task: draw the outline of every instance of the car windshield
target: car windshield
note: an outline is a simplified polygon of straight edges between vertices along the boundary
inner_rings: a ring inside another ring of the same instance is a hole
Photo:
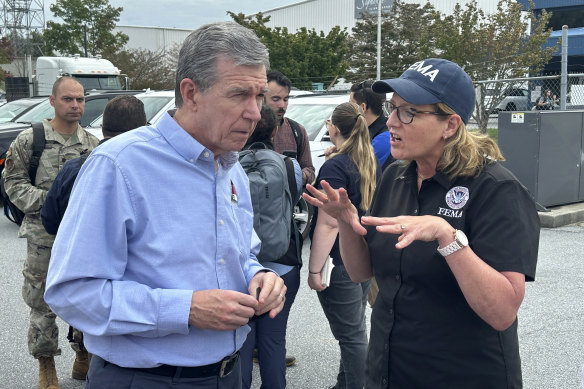
[[[28,108],[32,105],[36,104],[40,101],[28,100],[17,100],[0,106],[0,123],[8,122],[9,121],[16,117],[22,112]]]
[[[94,89],[101,90],[112,90],[121,89],[121,84],[118,76],[94,76],[76,75],[75,77],[83,86],[86,91]]]
[[[329,119],[334,109],[338,105],[334,104],[290,104],[287,109],[285,116],[299,122],[301,124],[305,127],[310,141],[314,140],[324,125],[327,119]]]
[[[147,120],[149,124],[156,114],[167,104],[175,97],[169,96],[157,96],[153,95],[149,96],[139,96],[135,96],[143,102]],[[103,115],[101,115],[93,121],[89,127],[101,127],[102,125]]]
[[[147,121],[150,122],[155,115],[174,97],[170,96],[145,96],[140,98],[144,105]]]
[[[53,118],[54,114],[54,109],[47,97],[47,99],[31,109],[18,118],[15,122],[23,123],[27,123],[40,122],[45,119]]]

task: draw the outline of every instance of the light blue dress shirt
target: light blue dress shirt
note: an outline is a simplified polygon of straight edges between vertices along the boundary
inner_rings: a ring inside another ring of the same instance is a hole
[[[249,330],[247,325],[233,331],[219,331],[195,328],[187,324],[193,291],[213,289],[233,290],[248,294],[247,285],[257,272],[264,269],[256,260],[260,242],[253,230],[253,218],[247,177],[237,160],[238,153],[224,153],[219,158],[216,172],[213,153],[201,145],[167,114],[157,126],[140,128],[118,136],[97,148],[83,165],[53,247],[47,280],[45,299],[57,315],[84,333],[85,345],[89,351],[112,363],[125,367],[152,367],[162,364],[181,366],[199,366],[216,362],[240,348]]]

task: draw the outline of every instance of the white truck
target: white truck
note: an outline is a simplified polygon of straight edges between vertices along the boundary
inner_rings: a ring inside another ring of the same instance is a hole
[[[98,56],[87,58],[78,54],[68,57],[51,57],[43,56],[37,58],[34,82],[35,88],[35,95],[40,96],[47,96],[51,94],[52,87],[56,79],[64,75],[69,75],[79,80],[86,91],[94,89],[101,90],[106,90],[121,89],[120,77],[120,70],[109,61]]]

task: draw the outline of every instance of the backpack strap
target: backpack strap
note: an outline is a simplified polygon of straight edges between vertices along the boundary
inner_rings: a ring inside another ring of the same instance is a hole
[[[293,206],[298,198],[298,192],[295,177],[294,167],[292,159],[289,157],[284,157],[284,161],[286,166],[287,175],[289,187],[292,197],[294,204],[293,202]]]
[[[90,154],[88,151],[89,150],[83,150],[80,156],[80,162],[82,166],[86,161]]]
[[[28,173],[33,187],[35,184],[36,175],[40,162],[40,158],[44,150],[46,143],[44,127],[43,123],[32,123],[33,132],[32,155],[30,160]]]
[[[295,139],[295,141],[297,145],[297,153],[296,158],[299,159],[300,152],[303,139],[303,133],[301,130],[299,123],[289,118],[286,118],[291,126],[293,135]]]
[[[268,147],[262,142],[255,142],[251,144],[245,147],[244,146],[244,150],[251,150],[264,149],[268,149]]]

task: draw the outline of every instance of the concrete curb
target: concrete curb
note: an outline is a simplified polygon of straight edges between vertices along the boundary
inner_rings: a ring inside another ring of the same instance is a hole
[[[584,220],[584,202],[578,203],[547,208],[550,212],[538,212],[540,220],[541,227],[550,228],[554,228],[576,223],[583,222]]]

